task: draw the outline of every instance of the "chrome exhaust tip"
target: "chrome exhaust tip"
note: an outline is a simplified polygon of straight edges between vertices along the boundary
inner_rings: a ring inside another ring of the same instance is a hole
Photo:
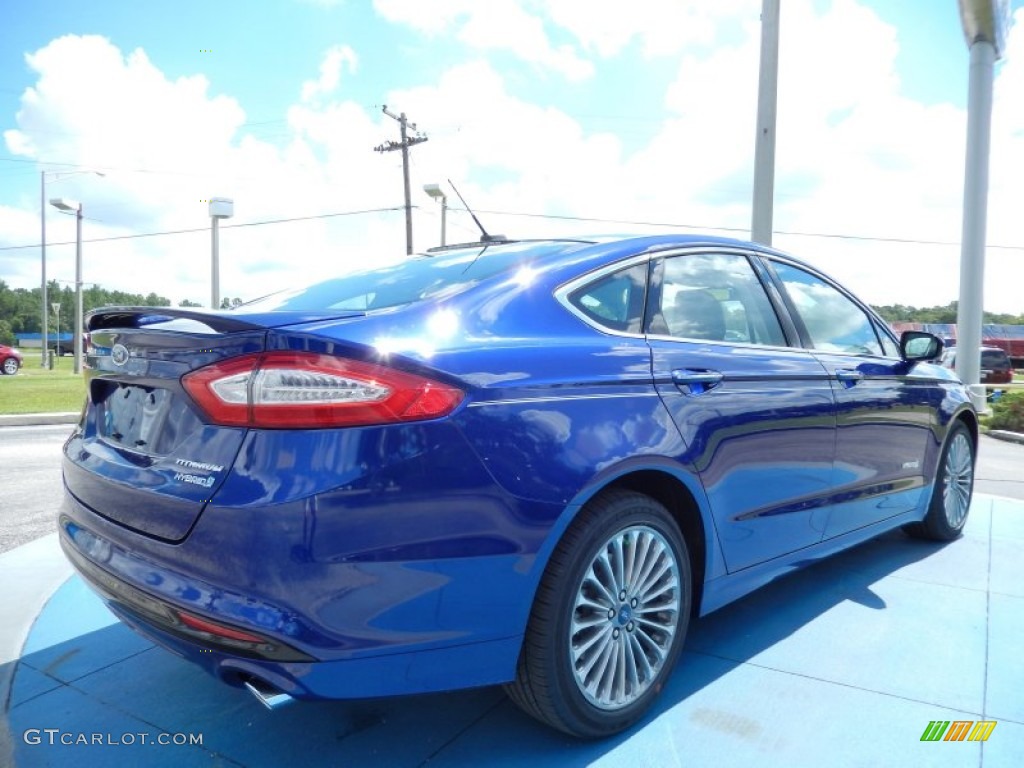
[[[251,678],[244,681],[244,686],[269,710],[276,710],[295,701],[293,697],[264,681],[255,678]]]

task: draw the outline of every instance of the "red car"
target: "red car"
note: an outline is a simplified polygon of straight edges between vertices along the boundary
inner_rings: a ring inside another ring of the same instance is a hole
[[[980,384],[1001,384],[1010,383],[1014,377],[1011,362],[1005,351],[999,348],[983,346],[980,350],[981,357],[980,362]],[[956,368],[956,346],[945,351],[941,362],[943,366],[950,368]]]
[[[22,364],[23,359],[21,353],[10,347],[0,344],[0,373],[8,375],[13,375],[17,373]]]

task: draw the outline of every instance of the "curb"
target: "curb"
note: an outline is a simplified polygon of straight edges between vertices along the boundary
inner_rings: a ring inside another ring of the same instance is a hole
[[[1024,445],[1024,434],[1020,433],[1003,430],[988,430],[987,435],[994,438],[1005,441]]]
[[[75,424],[80,420],[81,412],[40,413],[18,414],[10,414],[0,415],[0,427],[11,426],[30,426],[64,424]]]

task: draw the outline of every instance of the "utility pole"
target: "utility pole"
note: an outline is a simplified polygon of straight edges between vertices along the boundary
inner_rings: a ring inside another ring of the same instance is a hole
[[[409,122],[405,113],[396,115],[384,105],[382,110],[384,114],[397,121],[400,125],[400,134],[401,138],[400,142],[388,141],[375,147],[375,151],[383,153],[398,150],[402,151],[405,204],[407,254],[412,254],[413,250],[412,239],[412,225],[409,162],[409,148],[417,144],[427,141],[427,137],[417,130],[416,124]],[[414,132],[414,136],[407,135],[410,129]]]
[[[761,41],[758,98],[751,236],[751,240],[770,246],[772,242],[777,96],[780,0],[762,0],[761,27]]]

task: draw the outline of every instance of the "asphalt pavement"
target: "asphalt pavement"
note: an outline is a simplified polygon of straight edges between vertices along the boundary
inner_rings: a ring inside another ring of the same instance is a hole
[[[8,551],[54,531],[57,511],[63,494],[60,460],[61,448],[71,430],[70,424],[56,425],[14,426],[0,427],[0,553]]]

